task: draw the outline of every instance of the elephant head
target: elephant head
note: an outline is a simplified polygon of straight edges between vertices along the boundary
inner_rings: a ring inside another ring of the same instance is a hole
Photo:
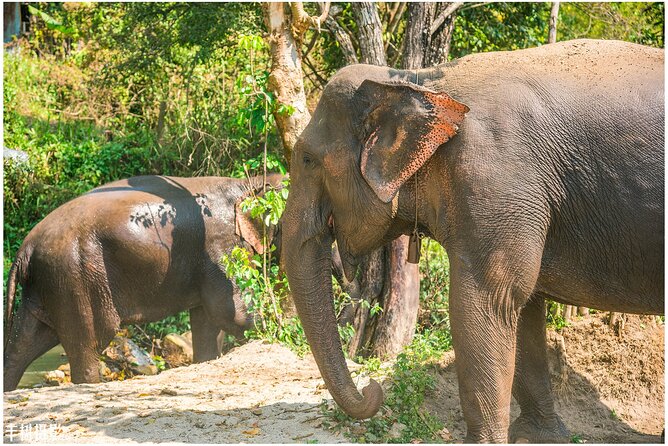
[[[249,179],[250,186],[248,191],[238,198],[235,204],[235,234],[247,243],[253,251],[259,254],[264,254],[263,234],[266,230],[267,241],[267,245],[270,246],[274,243],[276,247],[276,256],[280,259],[280,222],[276,225],[271,225],[265,229],[264,219],[259,216],[253,219],[251,211],[242,209],[242,203],[250,196],[256,196],[263,195],[263,190],[279,190],[283,188],[283,176],[279,174],[271,174],[266,178],[267,183],[262,185],[261,177],[256,177]]]
[[[410,232],[413,222],[396,217],[397,206],[396,198],[402,185],[424,165],[439,147],[455,135],[469,108],[446,95],[407,81],[411,73],[366,66],[353,66],[341,70],[328,84],[310,122],[298,140],[291,159],[291,190],[283,218],[283,261],[297,309],[313,353],[327,387],[335,400],[349,416],[361,419],[370,417],[376,413],[383,399],[381,387],[373,380],[360,395],[349,375],[340,344],[331,291],[331,245],[335,239],[338,245],[347,278],[353,280],[357,258],[400,234]]]

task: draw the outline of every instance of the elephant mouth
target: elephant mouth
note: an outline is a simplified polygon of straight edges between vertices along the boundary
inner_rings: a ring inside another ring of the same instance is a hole
[[[344,274],[347,281],[352,282],[355,278],[360,261],[358,257],[352,254],[340,230],[337,234],[333,213],[330,214],[327,220],[329,229],[333,239],[336,240],[337,247],[340,255]]]

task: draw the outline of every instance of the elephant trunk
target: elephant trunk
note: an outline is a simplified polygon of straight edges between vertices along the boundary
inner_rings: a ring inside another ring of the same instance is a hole
[[[284,224],[283,229],[284,241],[283,246],[284,264],[297,310],[303,325],[306,336],[322,376],[330,393],[339,406],[350,416],[359,419],[369,418],[377,412],[383,400],[383,393],[379,384],[372,380],[368,386],[364,388],[361,396],[352,380],[343,353],[338,331],[333,302],[331,272],[331,249],[332,239],[327,230],[320,235],[299,243],[300,225]]]

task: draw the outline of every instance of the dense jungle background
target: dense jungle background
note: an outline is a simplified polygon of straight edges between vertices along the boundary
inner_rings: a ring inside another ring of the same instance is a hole
[[[266,5],[255,3],[37,3],[20,4],[21,33],[5,40],[3,67],[4,148],[24,152],[3,157],[3,254],[5,283],[14,256],[28,232],[54,208],[103,183],[136,175],[155,174],[181,176],[215,175],[238,177],[261,174],[266,171],[287,173],[286,142],[276,121],[296,113],[294,108],[278,100],[271,82],[272,52],[266,22]],[[372,441],[444,440],[441,423],[427,412],[415,409],[423,404],[426,390],[434,387],[434,379],[425,372],[429,363],[451,349],[447,308],[448,258],[438,244],[424,240],[416,334],[392,367],[395,385],[389,393],[388,406],[393,409],[354,435],[356,440]],[[465,3],[434,3],[429,18],[428,44],[420,65],[440,63],[477,52],[521,49],[547,44],[554,3],[469,2]],[[313,21],[297,40],[307,107],[312,111],[329,77],[340,68],[355,61],[365,61],[367,22],[352,3],[333,3],[325,21]],[[262,325],[246,337],[281,343],[302,355],[309,350],[299,322],[290,309],[287,283],[275,259],[263,270],[265,259],[236,250],[221,260],[243,290],[249,306],[262,315]],[[629,3],[560,3],[557,17],[557,41],[584,38],[618,39],[664,48],[664,3]],[[365,3],[367,11],[375,12],[386,65],[409,68],[408,36],[413,11],[407,2]],[[187,311],[161,321],[128,327],[127,335],[151,354],[159,369],[169,368],[158,346],[166,335],[190,330]],[[594,312],[587,309],[567,309],[553,303],[547,318],[553,329],[559,330]],[[268,221],[277,222],[288,192],[248,203],[255,213],[269,215]],[[381,361],[367,351],[349,349],[371,373],[381,368]],[[342,315],[350,305],[363,305],[335,283],[338,310]],[[340,327],[343,344],[358,342],[352,323]],[[320,4],[304,3],[306,14],[315,17],[321,14]],[[384,311],[378,302],[366,302],[371,317]],[[399,420],[405,429],[394,438],[388,434]],[[333,417],[339,421],[346,416],[338,412]],[[228,349],[238,341],[226,339]]]

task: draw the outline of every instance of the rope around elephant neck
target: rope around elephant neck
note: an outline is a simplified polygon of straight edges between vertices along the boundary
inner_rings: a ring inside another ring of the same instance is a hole
[[[420,259],[421,243],[421,236],[418,231],[418,188],[419,190],[418,176],[419,168],[414,174],[415,190],[415,194],[414,198],[415,202],[415,215],[413,232],[409,238],[408,249],[406,260],[407,263],[418,264]],[[416,85],[419,85],[418,69],[415,69],[415,79]]]
[[[415,212],[414,227],[414,231],[413,229],[414,234],[418,235],[418,176],[417,171],[414,176],[415,178],[415,198],[414,196],[415,204]]]

